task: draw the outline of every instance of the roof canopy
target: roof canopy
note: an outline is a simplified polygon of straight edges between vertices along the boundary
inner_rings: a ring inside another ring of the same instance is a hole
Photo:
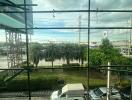
[[[0,13],[0,25],[3,26],[13,28],[25,28],[25,18],[24,13]],[[23,11],[23,8],[22,10],[20,6],[20,8],[15,6],[3,6],[5,7],[1,6],[0,5],[0,10],[11,11]],[[1,5],[2,3],[15,5],[16,4],[23,4],[23,0],[0,0]],[[33,27],[33,15],[32,13],[28,13],[27,16],[27,26],[29,27]],[[32,4],[32,0],[28,0],[27,4],[28,2],[28,4]],[[31,7],[26,7],[31,10],[32,10],[32,7],[30,6]],[[29,30],[31,31],[27,31],[30,33],[32,33],[32,30]],[[22,31],[21,29],[20,31]]]

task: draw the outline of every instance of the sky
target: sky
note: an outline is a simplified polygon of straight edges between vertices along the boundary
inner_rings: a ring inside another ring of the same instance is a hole
[[[34,27],[79,27],[79,17],[81,14],[81,18],[80,22],[82,27],[87,27],[88,23],[87,18],[88,20],[88,13],[52,13],[48,14],[34,14]],[[36,41],[35,40],[36,38],[37,42],[39,39],[41,42],[48,41],[65,42],[78,42],[79,40],[79,31],[78,29],[66,30],[68,29],[63,30],[59,30],[55,29],[57,30],[34,30],[34,36],[32,36],[32,40]],[[33,8],[35,9],[34,10],[68,10],[72,10],[83,9],[87,10],[88,8],[86,4],[88,3],[87,0],[82,0],[80,3],[80,0],[46,0],[35,0],[34,3],[34,4],[38,4],[38,6]],[[87,31],[89,30],[80,30],[81,32],[81,40],[83,40],[83,42],[87,42]],[[35,33],[40,35],[35,35]],[[39,37],[41,34],[41,38]]]
[[[88,26],[88,13],[58,13],[49,14],[34,14],[34,23],[35,27],[58,27],[56,26],[66,27],[70,26],[70,27],[74,26],[86,27]],[[123,27],[127,26],[131,26],[131,20],[132,14],[130,13],[109,13],[101,13],[97,12],[99,13],[91,13],[91,27],[98,26],[98,27],[105,26],[114,27],[118,27],[122,26]],[[39,5],[36,7],[34,7],[34,10],[76,10],[78,9],[83,10],[87,10],[88,8],[88,0],[34,0],[34,3]],[[79,30],[40,30],[42,31],[37,30],[33,33],[36,34],[38,33],[44,38],[39,38],[39,37],[34,35],[33,38],[35,41],[35,37],[37,37],[37,40],[40,39],[40,41],[50,40],[51,41],[71,41],[78,42],[79,40]],[[101,41],[102,38],[104,38],[104,33],[107,33],[107,37],[112,41],[126,40],[130,40],[129,39],[130,30],[105,30],[101,29],[103,30],[91,30],[90,33],[90,41]],[[106,9],[132,9],[131,4],[132,6],[132,0],[91,0],[91,9],[101,9],[99,10]],[[87,42],[88,39],[87,38],[88,30],[80,30],[81,34],[81,42]],[[81,25],[79,25],[79,16],[81,16],[81,20],[80,21]]]
[[[56,13],[44,14],[36,13],[38,14],[33,14],[34,22],[34,27],[88,27],[88,13]],[[34,30],[34,34],[30,37],[32,37],[31,41],[34,42],[40,42],[42,43],[48,41],[54,42],[52,41],[61,42],[78,42],[79,40],[79,31],[80,31],[81,35],[81,42],[87,42],[88,40],[87,38],[88,34],[88,30],[81,30],[74,29],[68,30],[59,30],[55,29],[57,30]],[[90,26],[93,27],[104,27],[102,26],[117,27],[121,26],[123,27],[127,26],[131,26],[131,22],[132,14],[130,13],[119,13],[121,12],[116,13],[112,12],[106,13],[106,12],[101,13],[97,12],[98,13],[91,13],[90,19],[91,17],[91,22]],[[33,10],[38,11],[53,10],[87,10],[88,8],[88,0],[32,0],[33,2],[33,4],[37,4],[39,6],[35,6],[33,9]],[[90,30],[90,41],[102,41],[100,40],[104,38],[104,33],[107,33],[107,37],[112,41],[127,40],[129,40],[129,37],[131,30],[109,30],[103,29],[101,30]],[[98,9],[102,10],[103,9],[132,9],[132,0],[91,0],[91,9]],[[3,40],[5,36],[3,35],[0,36],[0,41],[4,41]],[[79,16],[81,16],[81,17],[79,21]],[[80,26],[79,24],[80,22]]]

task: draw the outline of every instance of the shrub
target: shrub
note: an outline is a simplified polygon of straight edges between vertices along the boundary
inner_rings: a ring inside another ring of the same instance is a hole
[[[25,61],[20,64],[18,65],[22,68],[27,68],[27,61]],[[29,68],[33,68],[34,67],[33,64],[29,63]]]
[[[70,64],[64,64],[61,66],[66,67],[80,67],[80,64],[78,63],[72,63]]]
[[[31,91],[44,90],[51,90],[59,88],[58,79],[57,77],[50,77],[46,78],[36,78],[38,79],[34,78],[36,79],[31,79],[30,82],[30,89]],[[15,79],[7,83],[6,87],[5,87],[4,91],[28,91],[28,82],[26,78],[24,79]]]

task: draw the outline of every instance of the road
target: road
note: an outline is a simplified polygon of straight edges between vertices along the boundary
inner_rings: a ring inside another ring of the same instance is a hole
[[[7,93],[8,92],[4,93],[0,93],[0,100],[29,100],[27,96],[28,96],[27,93],[28,92],[11,92]],[[53,91],[39,91],[35,92],[31,92],[31,95],[34,96],[30,99],[33,100],[50,100],[50,96],[52,92]]]
[[[0,100],[30,100],[26,97],[15,97],[13,98],[0,98]],[[49,97],[32,97],[31,100],[50,100]]]

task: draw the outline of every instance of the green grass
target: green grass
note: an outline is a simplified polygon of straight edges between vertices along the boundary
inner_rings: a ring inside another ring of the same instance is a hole
[[[32,71],[30,74],[30,80],[31,86],[30,86],[32,91],[43,90],[53,90],[61,88],[63,86],[60,84],[58,84],[59,79],[60,80],[64,80],[65,82],[65,84],[70,83],[83,83],[87,88],[87,77],[86,70],[82,70],[82,69],[77,70],[73,69],[75,70],[60,70],[62,71],[54,70],[46,70],[36,71]],[[6,87],[4,91],[27,91],[27,74],[28,73],[24,72],[23,73],[19,75],[11,81],[10,82],[6,84]],[[106,76],[101,74],[100,72],[91,70],[90,73],[90,77],[89,82],[90,88],[92,88],[102,86],[106,86]]]
[[[81,71],[83,72],[79,71],[68,71],[62,72],[52,71],[54,72],[50,71],[35,71],[37,72],[32,72],[30,75],[31,80],[46,79],[48,80],[49,79],[56,78],[58,82],[58,80],[64,80],[66,84],[67,83],[83,83],[86,87],[87,85],[87,78],[86,71]],[[94,74],[95,74],[94,72],[93,76],[94,77],[90,76],[90,81],[89,79],[90,85],[91,87],[100,86],[102,86],[106,85],[106,79],[102,78],[99,77],[101,76],[96,76],[95,78]],[[25,74],[19,75],[17,78],[16,76],[16,80],[23,80],[27,79],[27,74],[23,73]],[[38,85],[40,84],[38,81]]]

